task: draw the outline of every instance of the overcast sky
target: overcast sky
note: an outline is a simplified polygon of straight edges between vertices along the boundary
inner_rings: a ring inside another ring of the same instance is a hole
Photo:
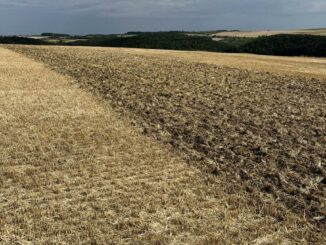
[[[326,27],[326,0],[0,0],[0,35],[23,34],[37,34],[43,32],[55,32],[75,34],[106,33],[123,33],[129,31],[187,30],[205,30],[228,29],[255,30],[278,29],[311,28]]]

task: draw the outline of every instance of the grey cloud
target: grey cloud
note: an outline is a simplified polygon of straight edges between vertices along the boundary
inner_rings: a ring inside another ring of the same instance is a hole
[[[326,21],[326,0],[204,0],[162,0],[158,1],[152,0],[54,0],[0,0],[0,33],[34,32],[45,31],[67,31],[75,33],[94,32],[122,32],[126,30],[137,30],[202,29],[267,29],[317,27],[322,27]]]
[[[242,14],[244,12],[251,13],[277,11],[280,13],[289,13],[287,14],[310,12],[326,12],[326,4],[325,0],[272,0],[274,1],[268,0],[162,0],[158,1],[150,0],[68,0],[58,0],[54,1],[50,0],[0,0],[0,5],[14,6],[33,7],[57,9],[76,12],[81,11],[89,11],[101,13],[111,9],[115,9],[117,14],[125,15],[127,13],[131,16],[136,15],[154,13],[158,14],[175,13],[196,13],[206,15],[204,14],[222,13],[238,13]]]

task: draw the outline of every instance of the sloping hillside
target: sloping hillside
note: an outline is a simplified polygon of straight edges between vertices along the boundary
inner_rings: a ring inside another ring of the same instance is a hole
[[[220,178],[228,180],[225,184],[230,192],[245,191],[260,203],[272,197],[286,207],[274,213],[276,219],[283,220],[289,210],[307,218],[317,229],[323,229],[325,222],[325,131],[325,80],[281,73],[272,74],[255,70],[249,71],[216,66],[202,63],[158,58],[114,52],[108,49],[34,48],[14,47],[17,51],[44,62],[61,73],[68,74],[75,78],[80,85],[94,92],[109,101],[120,112],[129,115],[144,133],[170,145],[190,161]]]
[[[275,220],[274,215],[281,207],[271,199],[266,199],[264,204],[258,208],[246,193],[228,193],[223,180],[212,177],[187,164],[179,155],[157,142],[137,132],[136,128],[130,127],[126,117],[118,116],[109,105],[97,97],[79,88],[71,78],[56,73],[33,61],[11,51],[0,48],[0,134],[1,138],[0,169],[0,244],[147,244],[209,244],[222,243],[226,244],[245,243],[257,244],[298,242],[296,243],[322,242],[323,237],[299,217],[289,212],[283,220]]]

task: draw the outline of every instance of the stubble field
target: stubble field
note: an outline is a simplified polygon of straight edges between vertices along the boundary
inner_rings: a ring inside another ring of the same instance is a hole
[[[292,30],[282,30],[276,31],[278,30],[264,31],[241,31],[231,32],[233,31],[227,32],[222,32],[214,34],[213,36],[222,37],[251,37],[268,36],[282,34],[298,34],[313,35],[317,35],[326,36],[326,29],[321,28],[319,29],[312,29]]]
[[[208,59],[195,59],[191,53],[175,52],[160,54],[153,51],[119,49],[7,46],[12,50],[46,64],[48,68],[65,75],[84,90],[91,91],[104,107],[113,107],[118,118],[125,121],[124,128],[118,131],[127,131],[123,148],[104,151],[106,131],[101,132],[112,115],[104,110],[96,125],[90,124],[97,129],[93,141],[102,140],[99,147],[87,137],[78,141],[82,146],[86,141],[92,152],[88,162],[97,170],[96,174],[101,176],[101,169],[94,165],[93,156],[99,154],[103,157],[113,152],[126,154],[128,146],[133,146],[136,161],[143,158],[142,151],[154,152],[148,144],[137,147],[137,142],[150,141],[167,150],[155,157],[161,164],[153,166],[147,163],[132,165],[128,160],[116,163],[118,175],[128,171],[136,171],[141,167],[153,170],[153,178],[163,178],[163,182],[178,181],[186,173],[173,170],[181,166],[192,173],[185,176],[186,186],[176,185],[166,192],[184,191],[189,194],[196,190],[214,202],[205,213],[201,213],[202,229],[194,236],[197,218],[180,220],[176,223],[183,227],[189,220],[189,237],[177,230],[173,230],[177,239],[197,239],[197,243],[224,242],[304,242],[324,242],[325,214],[326,104],[325,74],[314,74],[320,67],[305,73],[300,63],[280,58],[280,62],[287,62],[294,67],[290,75],[275,68],[278,62],[270,58],[272,68],[268,72],[268,60],[251,60],[238,68],[233,63],[217,64],[213,55]],[[72,93],[65,98],[67,105],[75,105],[81,109],[88,108],[84,118],[72,121],[76,128],[89,128],[88,120],[93,123],[92,108],[98,106],[86,100],[75,101]],[[232,200],[228,205],[238,218],[238,228],[225,226],[225,218],[219,219],[211,211],[224,209],[217,203],[223,199]],[[149,230],[143,241],[150,238],[162,243],[172,241],[167,232],[160,233],[161,237],[154,236]],[[113,228],[112,234],[121,234],[127,237],[134,236],[137,231],[128,229],[134,226],[128,221],[121,230],[131,233],[115,233]],[[249,224],[257,224],[250,229],[259,229],[258,234],[254,240],[247,229]],[[149,192],[141,194],[141,198],[152,200],[159,197]],[[122,179],[120,187],[126,190],[126,198],[133,193]],[[142,133],[131,141],[127,130],[138,131]],[[182,206],[194,203],[188,196],[184,198]],[[198,201],[191,210],[203,210]],[[45,91],[55,84],[42,85]],[[99,181],[101,186],[109,191],[106,183]],[[110,124],[111,131],[120,123]],[[233,236],[227,235],[230,230],[237,232]],[[157,191],[154,180],[151,191]],[[314,63],[323,66],[323,59]],[[177,160],[170,160],[169,155],[175,156]],[[97,232],[93,239],[100,241]],[[164,167],[163,173],[154,171]],[[99,210],[107,208],[103,202]],[[241,214],[249,214],[242,221]],[[50,102],[44,109],[52,108]],[[78,167],[81,171],[84,167],[78,163]],[[128,212],[129,203],[123,211]],[[220,230],[224,235],[216,236]],[[64,126],[52,125],[58,129]],[[92,186],[93,191],[100,187]],[[98,166],[105,166],[105,161]]]

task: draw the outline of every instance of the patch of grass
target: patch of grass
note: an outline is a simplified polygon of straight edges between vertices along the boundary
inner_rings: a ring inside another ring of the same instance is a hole
[[[246,45],[250,43],[254,40],[254,38],[250,38],[236,37],[227,37],[217,42],[222,43],[223,43],[233,48],[232,52],[233,51],[236,52],[240,52],[240,51],[244,45]]]

